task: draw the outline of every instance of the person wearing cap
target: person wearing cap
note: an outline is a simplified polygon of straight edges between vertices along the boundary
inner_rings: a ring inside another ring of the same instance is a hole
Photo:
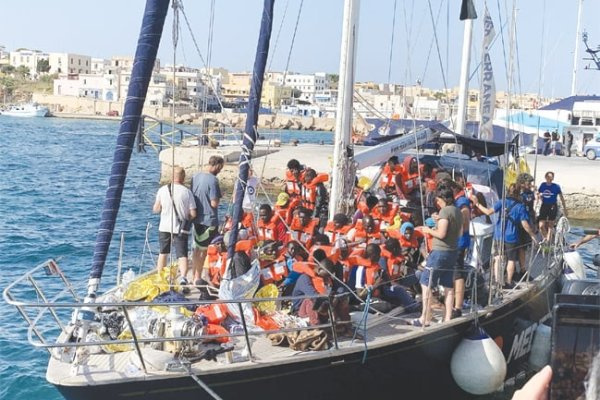
[[[300,203],[299,198],[295,198],[291,200],[289,195],[285,192],[281,192],[278,196],[275,205],[274,213],[279,216],[284,223],[289,226],[291,223],[293,217],[293,213],[295,209]]]

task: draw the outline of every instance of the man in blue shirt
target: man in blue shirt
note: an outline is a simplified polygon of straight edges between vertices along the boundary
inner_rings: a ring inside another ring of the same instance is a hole
[[[476,196],[472,196],[471,200],[480,211],[489,216],[495,213],[500,214],[498,215],[494,233],[494,238],[497,249],[501,249],[504,245],[504,253],[507,260],[506,271],[506,282],[503,287],[508,290],[514,286],[512,281],[515,270],[515,263],[518,258],[519,235],[525,233],[519,231],[521,226],[531,238],[533,242],[537,244],[534,232],[528,222],[529,216],[523,204],[518,200],[520,195],[520,189],[515,183],[508,188],[505,201],[497,201],[493,208],[488,208],[479,203]],[[499,264],[500,258],[498,255],[495,260],[494,272],[497,278],[499,275]]]
[[[568,216],[566,205],[560,186],[557,184],[553,183],[554,173],[549,170],[545,175],[545,181],[538,187],[538,199],[542,201],[539,213],[539,226],[542,238],[548,242],[550,242],[553,233],[554,225],[558,212],[557,198],[560,197],[564,215]]]

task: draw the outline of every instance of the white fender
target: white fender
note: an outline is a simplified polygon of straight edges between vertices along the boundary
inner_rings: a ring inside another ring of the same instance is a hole
[[[586,279],[585,268],[582,258],[578,251],[573,251],[569,252],[563,252],[563,258],[568,267],[572,270],[572,274],[574,274],[576,279]],[[571,273],[566,271],[565,275],[569,276]]]
[[[479,395],[491,393],[499,389],[502,385],[506,376],[507,368],[503,353],[494,341],[482,329],[478,329],[474,334],[468,337],[464,338],[454,351],[451,361],[451,372],[454,379],[458,386],[465,391],[472,394]]]

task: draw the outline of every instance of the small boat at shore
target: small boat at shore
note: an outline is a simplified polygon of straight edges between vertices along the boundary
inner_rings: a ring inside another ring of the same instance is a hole
[[[23,104],[10,106],[8,109],[0,112],[1,115],[9,116],[14,117],[46,117],[49,113],[49,109],[36,103],[27,103]]]

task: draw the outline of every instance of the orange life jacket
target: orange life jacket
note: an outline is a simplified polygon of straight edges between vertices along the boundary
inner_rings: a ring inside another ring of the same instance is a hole
[[[228,317],[229,313],[227,304],[221,303],[223,304],[207,304],[199,306],[194,313],[198,315],[200,314],[204,315],[207,319],[209,324],[220,324]]]
[[[286,261],[287,261],[286,257],[282,253],[276,260],[267,262],[261,265],[260,276],[261,282],[265,285],[272,283],[278,282],[282,280],[287,277],[289,273]]]
[[[392,253],[383,246],[381,246],[381,256],[386,258],[387,271],[389,275],[391,280],[394,280],[403,276],[404,272],[402,268],[404,260],[404,257],[401,255],[397,256],[393,256]]]
[[[319,183],[327,182],[329,178],[329,175],[325,173],[319,173],[310,183],[302,185],[301,192],[302,206],[310,210],[314,210],[316,203],[317,191],[317,187]]]
[[[220,286],[220,282],[225,272],[226,266],[227,252],[219,253],[217,245],[212,244],[207,247],[207,260],[209,272],[210,281],[214,286],[218,287]]]
[[[301,182],[303,181],[304,175],[304,171],[300,172],[299,180],[294,176],[290,170],[286,170],[285,181],[285,191],[289,194],[290,198],[300,196],[302,186]]]
[[[274,213],[279,216],[286,225],[290,225],[292,221],[293,215],[294,210],[300,205],[300,197],[290,198],[287,205],[282,207],[276,205],[274,209]]]
[[[290,226],[290,239],[297,241],[304,245],[308,249],[312,244],[312,238],[317,227],[319,223],[319,218],[311,218],[311,220],[306,226],[302,226],[298,217],[294,217]]]
[[[396,165],[393,170],[386,164],[383,169],[379,183],[380,187],[384,189],[395,189],[395,175],[396,175],[402,172],[402,165]]]
[[[356,276],[355,289],[361,289],[367,286],[373,286],[381,275],[381,269],[378,262],[373,262],[370,260],[361,256],[352,256],[353,269],[356,268]],[[365,275],[363,282],[363,271]]]
[[[209,335],[216,335],[229,334],[229,331],[222,326],[217,324],[207,324],[204,328],[204,334]],[[230,338],[228,337],[222,337],[220,338],[209,339],[206,341],[214,341],[220,343],[225,343],[229,342]]]
[[[258,220],[257,227],[257,241],[274,240],[280,240],[284,243],[286,242],[286,238],[275,238],[278,231],[279,225],[283,223],[279,215],[273,215],[270,221],[266,223],[261,219]]]
[[[254,230],[254,215],[250,212],[244,212],[242,218],[240,222],[241,227],[247,230],[250,237],[256,236],[256,232]],[[232,218],[228,217],[223,229],[226,231],[230,231],[232,228]]]
[[[368,233],[363,226],[362,220],[358,220],[355,226],[355,230],[354,241],[357,242],[361,242],[365,244],[369,244],[371,243],[378,244],[382,243],[381,232],[378,225],[376,224],[373,232]]]
[[[373,210],[372,215],[373,218],[379,221],[379,229],[382,230],[386,229],[388,226],[393,225],[394,221],[394,217],[398,214],[398,206],[394,204],[388,210],[385,214],[381,214],[377,207]]]
[[[428,253],[431,252],[433,244],[433,237],[432,235],[423,233],[423,227],[421,226],[417,226],[419,227],[415,227],[415,233],[419,232],[425,239],[426,250]]]
[[[250,257],[252,249],[256,246],[257,242],[255,238],[250,238],[252,239],[239,240],[235,245],[235,250],[236,252],[241,251],[245,251]]]
[[[311,249],[311,254],[309,257],[309,261],[311,262],[315,262],[314,258],[313,257],[314,252],[319,249],[323,250],[325,253],[327,258],[335,264],[338,261],[339,257],[339,249],[336,247],[329,245],[314,245]]]
[[[415,173],[410,173],[410,166],[411,160],[415,157],[407,156],[403,162],[403,166],[401,174],[401,190],[404,195],[409,195],[415,190],[419,189],[419,175],[418,171]]]
[[[316,291],[320,294],[326,294],[327,290],[324,280],[316,274],[315,270],[316,264],[309,262],[296,262],[293,267],[293,270],[298,273],[304,274],[309,276]]]
[[[330,243],[334,243],[338,238],[343,237],[345,236],[352,227],[351,225],[342,226],[340,229],[336,229],[333,221],[329,221],[324,229],[324,234],[328,236]]]

